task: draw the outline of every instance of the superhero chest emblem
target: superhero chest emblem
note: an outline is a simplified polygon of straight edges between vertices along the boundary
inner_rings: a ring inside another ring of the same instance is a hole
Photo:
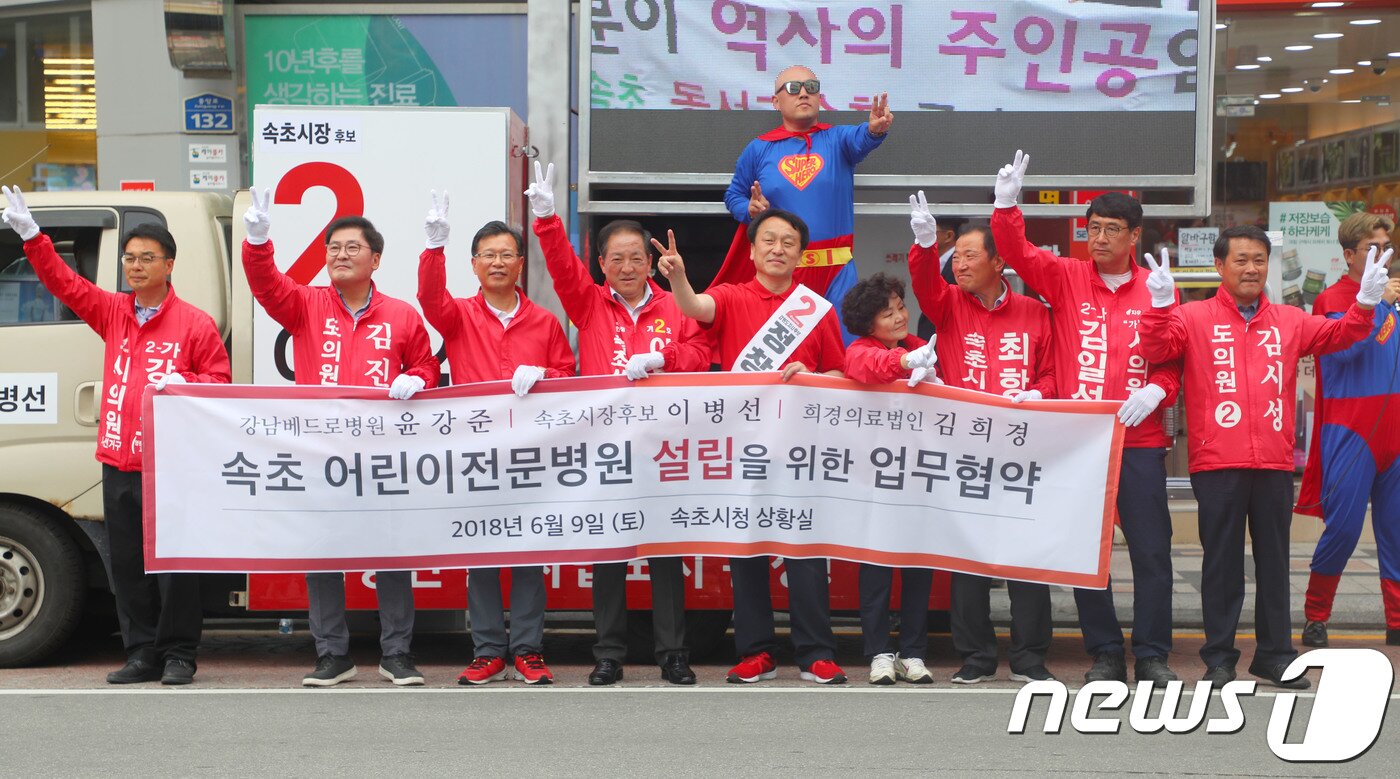
[[[1385,344],[1393,334],[1396,326],[1396,318],[1394,314],[1389,314],[1380,329],[1376,337],[1377,344]]]
[[[785,156],[778,161],[778,169],[780,174],[799,190],[804,190],[824,167],[824,160],[818,153],[796,154]]]

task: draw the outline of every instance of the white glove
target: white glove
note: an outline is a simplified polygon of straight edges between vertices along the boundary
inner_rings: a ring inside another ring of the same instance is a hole
[[[1013,403],[1021,403],[1028,400],[1043,400],[1043,394],[1038,390],[1033,389],[1019,392],[1011,398]]]
[[[1360,288],[1356,297],[1356,302],[1363,306],[1373,307],[1380,303],[1389,280],[1387,266],[1394,250],[1388,249],[1376,260],[1378,246],[1372,245],[1366,259],[1366,266],[1360,282]],[[7,222],[9,218],[7,209],[6,214]]]
[[[624,373],[629,380],[636,381],[646,378],[649,372],[659,370],[664,367],[664,356],[657,351],[632,355],[624,367]]]
[[[1145,255],[1145,259],[1150,271],[1146,285],[1151,295],[1152,303],[1155,308],[1168,308],[1176,301],[1175,282],[1170,270],[1168,250],[1163,247],[1159,264],[1150,252]]]
[[[3,212],[3,220],[19,235],[22,240],[27,242],[39,234],[40,230],[25,202],[19,187],[2,187],[8,205]]]
[[[994,188],[995,199],[993,204],[997,208],[1008,208],[1016,206],[1022,188],[1026,169],[1029,162],[1029,155],[1024,154],[1021,150],[1017,150],[1013,163],[1005,166],[998,172]]]
[[[169,385],[178,385],[187,383],[186,379],[179,373],[173,372],[165,374],[150,385],[158,392],[163,390]]]
[[[932,341],[922,346],[907,352],[904,358],[905,363],[912,369],[921,368],[932,368],[937,362],[937,356],[934,350],[934,344]]]
[[[430,191],[432,206],[426,216],[424,227],[426,235],[426,249],[436,249],[444,247],[448,241],[450,229],[450,225],[447,218],[449,207],[449,194],[444,190],[440,199],[435,189]]]
[[[392,383],[388,391],[388,395],[391,399],[400,400],[407,400],[426,386],[425,380],[420,377],[404,373],[397,376]]]
[[[251,245],[262,245],[268,241],[270,230],[270,217],[268,209],[271,203],[271,188],[265,188],[260,199],[257,191],[254,187],[250,192],[252,203],[244,214],[247,242]]]
[[[916,195],[909,196],[909,202],[911,209],[910,225],[915,237],[916,243],[921,247],[926,249],[935,247],[937,242],[937,225],[934,216],[930,213],[924,191],[920,189]]]
[[[529,365],[521,365],[515,371],[511,380],[511,388],[517,396],[524,397],[538,381],[544,377],[545,371],[541,367]]]
[[[1149,383],[1131,394],[1129,398],[1124,401],[1117,415],[1120,421],[1127,427],[1133,427],[1138,425],[1148,418],[1166,397],[1166,392],[1157,385]]]
[[[554,195],[553,189],[555,170],[553,162],[549,163],[547,170],[543,173],[540,162],[534,161],[535,180],[527,189],[524,194],[529,199],[532,211],[537,218],[545,218],[555,214]]]
[[[933,371],[932,367],[919,367],[914,368],[908,381],[908,386],[912,388],[916,386],[922,381],[938,385],[943,385],[944,383]]]

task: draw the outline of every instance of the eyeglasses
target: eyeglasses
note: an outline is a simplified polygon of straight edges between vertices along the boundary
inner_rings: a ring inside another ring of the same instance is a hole
[[[121,261],[123,265],[131,266],[139,263],[140,265],[147,266],[159,260],[163,260],[168,258],[148,253],[139,255],[125,254],[121,255]]]
[[[815,95],[820,94],[820,81],[816,79],[810,79],[808,80],[791,80],[781,84],[775,94],[785,91],[790,95],[798,95],[805,88],[808,94]]]
[[[502,252],[498,253],[493,251],[473,255],[488,262],[495,262],[498,258],[503,261],[510,262],[522,256],[521,254],[514,252]]]
[[[326,248],[328,256],[335,256],[343,253],[347,256],[352,258],[358,256],[363,249],[367,247],[363,244],[353,242],[345,244],[328,244]]]
[[[1097,223],[1088,224],[1087,231],[1088,236],[1095,236],[1101,233],[1109,238],[1114,238],[1125,232],[1127,228],[1121,225],[1115,224],[1109,224],[1105,225]]]

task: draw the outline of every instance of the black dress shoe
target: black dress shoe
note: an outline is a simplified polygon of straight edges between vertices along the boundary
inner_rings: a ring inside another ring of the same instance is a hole
[[[589,685],[596,686],[602,686],[611,685],[623,679],[623,667],[618,661],[605,658],[598,661],[587,679]]]
[[[1301,635],[1301,642],[1304,646],[1318,648],[1324,648],[1329,646],[1327,627],[1326,622],[1316,621],[1307,621]]]
[[[674,653],[667,655],[661,666],[662,679],[676,685],[694,685],[697,681],[697,677],[691,668],[685,655],[680,653]]]
[[[1268,664],[1255,661],[1249,667],[1249,673],[1266,681],[1273,686],[1290,689],[1308,689],[1311,685],[1310,680],[1302,676],[1286,682],[1282,680],[1284,673],[1288,667],[1289,663]]]
[[[1127,679],[1126,665],[1123,653],[1117,652],[1104,651],[1095,655],[1092,667],[1084,676],[1086,682],[1103,681],[1120,681],[1126,683]]]
[[[1155,686],[1163,686],[1172,681],[1178,681],[1179,677],[1170,669],[1165,658],[1156,656],[1137,658],[1134,673],[1137,682],[1150,681]]]
[[[1236,673],[1233,666],[1221,665],[1217,665],[1209,667],[1206,673],[1202,678],[1203,681],[1211,682],[1213,687],[1217,689],[1236,679]]]
[[[110,684],[127,684],[158,681],[162,678],[162,666],[149,658],[143,657],[132,657],[122,668],[107,674],[106,681]]]
[[[160,679],[162,685],[186,685],[192,683],[196,668],[193,661],[177,657],[167,657],[164,667],[164,671]]]

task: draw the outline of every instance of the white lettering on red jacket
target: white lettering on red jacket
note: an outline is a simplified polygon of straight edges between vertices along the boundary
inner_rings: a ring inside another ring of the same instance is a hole
[[[24,244],[25,255],[46,289],[83,319],[104,341],[104,383],[98,415],[99,429],[96,459],[124,471],[142,471],[142,400],[145,386],[169,374],[178,373],[188,382],[229,383],[230,363],[221,337],[210,315],[177,297],[173,285],[155,315],[142,326],[135,318],[134,295],[104,291],[71,269],[57,254],[50,239],[42,233]]]
[[[425,250],[420,256],[418,299],[428,321],[444,339],[451,381],[454,385],[510,379],[520,365],[533,365],[545,369],[545,379],[575,376],[575,360],[559,321],[553,314],[530,301],[522,290],[517,289],[520,301],[519,309],[506,327],[491,310],[480,293],[470,298],[453,298],[446,286],[445,252],[442,248]]]
[[[658,351],[664,358],[664,370],[672,372],[700,372],[709,370],[711,360],[709,342],[698,323],[682,314],[672,295],[647,279],[653,296],[639,311],[635,322],[623,305],[614,299],[607,285],[594,283],[585,264],[574,253],[558,215],[535,219],[533,229],[539,239],[554,288],[570,320],[578,330],[579,375],[619,375],[632,355]]]
[[[1057,390],[1053,355],[1054,347],[1050,316],[1044,305],[1028,297],[1007,290],[1004,298],[989,311],[977,297],[946,281],[939,271],[939,256],[934,248],[925,249],[916,243],[909,250],[909,264],[913,290],[922,312],[935,324],[939,374],[948,385],[1012,396],[1023,390],[1039,390],[1045,399],[1055,398]]]
[[[1370,335],[1372,313],[1353,305],[1341,320],[1312,316],[1293,306],[1275,305],[1260,297],[1258,311],[1247,324],[1223,284],[1213,298],[1170,308],[1149,309],[1142,321],[1144,348],[1150,361],[1184,358],[1189,471],[1193,472],[1237,468],[1294,470],[1294,403],[1298,359],[1304,355],[1318,355],[1341,350]]]
[[[998,253],[1023,281],[1050,305],[1053,328],[1055,375],[1061,399],[1123,400],[1149,382],[1164,389],[1166,397],[1143,423],[1125,430],[1124,446],[1130,448],[1162,448],[1172,443],[1163,428],[1163,413],[1175,403],[1180,384],[1181,365],[1179,359],[1156,364],[1145,354],[1138,330],[1140,319],[1151,307],[1151,295],[1144,284],[1148,271],[1135,263],[1131,264],[1132,279],[1111,291],[1100,277],[1094,262],[1058,257],[1029,243],[1025,238],[1025,226],[1020,208],[996,208],[990,223]]]
[[[374,290],[368,307],[356,323],[335,287],[300,285],[276,268],[272,241],[256,246],[244,242],[241,255],[252,294],[270,316],[292,335],[296,384],[389,387],[397,376],[404,373],[422,378],[427,388],[437,387],[440,368],[432,353],[425,325],[416,310],[408,303]]]

